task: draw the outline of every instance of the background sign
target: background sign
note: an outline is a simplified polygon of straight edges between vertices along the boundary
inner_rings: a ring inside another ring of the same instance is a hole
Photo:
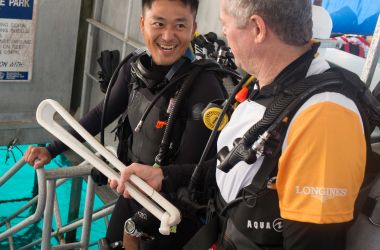
[[[37,0],[0,0],[0,82],[21,81],[30,81],[32,77],[32,69],[33,59],[36,16],[36,12]]]

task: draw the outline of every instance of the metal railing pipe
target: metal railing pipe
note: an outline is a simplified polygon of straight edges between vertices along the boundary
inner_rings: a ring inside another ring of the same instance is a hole
[[[7,218],[0,222],[0,227],[4,225],[5,223],[10,221],[15,218],[20,214],[30,207],[35,203],[38,202],[38,195],[37,195],[34,197],[27,203],[14,213],[11,215],[7,217]],[[56,185],[57,187],[64,183],[68,179],[62,179],[58,181]],[[88,164],[87,162],[86,164]],[[45,177],[44,178],[45,180]]]
[[[83,219],[82,234],[81,239],[82,245],[82,249],[86,250],[88,248],[90,236],[91,224],[91,219],[93,211],[94,200],[95,194],[95,184],[92,178],[90,177],[91,178],[87,178],[87,186],[86,197],[84,213]]]
[[[81,226],[82,226],[83,222],[83,218],[82,218],[68,225],[64,226],[58,230],[53,232],[51,235],[51,237],[71,231]],[[92,221],[94,221],[98,219],[106,216],[112,213],[113,209],[114,209],[115,205],[111,205],[92,214]],[[42,239],[39,239],[24,246],[19,249],[20,250],[29,249],[38,244],[42,242]]]
[[[22,158],[13,165],[5,174],[0,177],[0,187],[11,177],[22,167],[25,163],[24,159]]]
[[[11,228],[8,229],[4,232],[0,234],[0,241],[10,236],[29,225],[37,221],[41,218],[44,211],[46,199],[46,188],[45,175],[45,171],[42,169],[37,169],[38,189],[38,194],[39,192],[37,206],[34,214],[28,217],[16,225]]]
[[[91,172],[91,167],[87,165],[87,166],[70,167],[66,168],[62,168],[50,169],[45,171],[46,179],[47,180],[57,179],[68,178],[80,177],[89,175]]]
[[[83,247],[81,246],[83,245],[79,242],[74,242],[76,243],[69,243],[64,245],[54,246],[51,247],[52,250],[54,249],[55,250],[70,249],[75,249]]]
[[[46,204],[44,214],[43,226],[42,239],[41,249],[43,250],[47,250],[51,249],[51,240],[52,222],[54,202],[56,185],[56,180],[54,179],[52,180],[47,180],[47,187]]]

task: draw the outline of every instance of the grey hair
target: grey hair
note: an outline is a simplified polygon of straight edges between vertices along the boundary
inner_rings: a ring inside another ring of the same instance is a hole
[[[298,46],[306,44],[312,38],[312,23],[311,0],[226,0],[227,4],[225,11],[237,20],[238,27],[244,27],[248,22],[249,18],[253,15],[261,16],[274,33],[284,42],[290,45],[294,45]]]

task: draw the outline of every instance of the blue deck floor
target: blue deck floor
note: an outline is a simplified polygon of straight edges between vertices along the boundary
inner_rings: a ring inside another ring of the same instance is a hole
[[[18,173],[0,188],[0,221],[13,213],[22,207],[33,195],[35,179],[36,178],[34,169],[28,165],[24,165]],[[0,176],[2,175],[18,161],[29,145],[19,145],[8,151],[6,146],[0,146]],[[14,237],[15,250],[16,249],[40,238],[42,231],[42,221],[17,233]],[[67,181],[62,185],[57,188],[57,196],[62,218],[62,224],[65,225],[67,221],[71,187],[71,181]],[[105,235],[105,224],[103,218],[92,223],[91,232],[90,243],[94,243]],[[71,166],[70,162],[63,156],[57,156],[53,161],[44,168],[58,168]],[[16,224],[33,213],[34,209],[28,209],[21,214],[18,218],[12,220],[12,225]],[[79,215],[83,215],[85,192],[86,185],[82,185],[82,197]],[[94,209],[100,208],[103,204],[97,196],[95,199]],[[9,249],[8,241],[4,240],[0,242],[0,249]],[[0,232],[4,232],[6,229],[5,226],[0,227]],[[77,238],[80,238],[80,228],[77,232]],[[52,238],[52,244],[56,245],[57,241]],[[89,249],[97,249],[97,246],[94,246]],[[53,229],[56,228],[53,222]],[[34,249],[40,249],[39,246]]]

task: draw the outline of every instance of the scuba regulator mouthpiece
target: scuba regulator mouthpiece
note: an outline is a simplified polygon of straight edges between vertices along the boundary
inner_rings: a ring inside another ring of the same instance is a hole
[[[253,143],[252,147],[245,137],[241,138],[237,138],[233,143],[233,149],[230,151],[227,146],[224,147],[218,152],[217,157],[220,163],[217,167],[219,169],[226,173],[228,173],[235,165],[241,161],[243,161],[248,164],[252,164],[256,162],[257,158],[263,155],[264,147],[265,142],[267,141],[271,134],[266,131],[263,135],[259,136],[259,138]]]
[[[250,164],[254,163],[257,159],[256,154],[256,152],[251,149],[244,141],[242,138],[238,138],[233,142],[234,146],[232,150],[230,151],[227,146],[224,147],[218,152],[217,157],[220,163],[217,167],[218,168],[224,172],[227,173],[239,162],[241,161],[245,161],[246,163]]]

